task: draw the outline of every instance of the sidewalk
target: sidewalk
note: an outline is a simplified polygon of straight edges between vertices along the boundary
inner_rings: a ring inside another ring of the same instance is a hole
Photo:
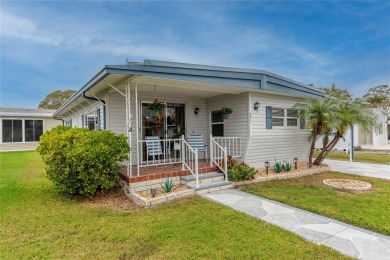
[[[237,210],[288,230],[305,238],[310,241],[333,248],[349,256],[362,259],[390,259],[390,237],[379,234],[353,226],[303,210],[237,190],[231,189],[201,195],[202,197],[230,207]]]
[[[356,162],[343,161],[339,160],[335,160],[325,159],[323,163],[329,165],[332,171],[336,171],[369,177],[386,179],[390,179],[390,165],[379,164],[375,164]]]

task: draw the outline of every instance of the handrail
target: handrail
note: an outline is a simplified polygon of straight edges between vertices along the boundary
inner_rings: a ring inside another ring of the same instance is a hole
[[[221,146],[226,148],[228,155],[232,156],[233,158],[242,157],[243,153],[242,148],[242,138],[240,137],[213,137],[214,140]]]
[[[193,176],[194,174],[196,181],[196,187],[199,187],[198,165],[198,151],[197,149],[193,149],[184,138],[184,134],[182,137],[182,165],[182,170],[188,169]]]
[[[225,175],[225,180],[227,183],[228,179],[228,175],[227,156],[227,148],[225,147],[223,148],[210,134],[210,163],[212,167],[213,162]],[[222,164],[222,160],[223,158],[223,162]]]

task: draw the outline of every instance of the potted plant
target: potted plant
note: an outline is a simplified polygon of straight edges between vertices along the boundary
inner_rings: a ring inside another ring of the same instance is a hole
[[[150,104],[149,104],[148,108],[151,112],[152,116],[158,116],[160,111],[164,108],[164,103],[158,100],[158,98],[155,98],[153,102]]]
[[[233,112],[233,109],[229,107],[223,107],[221,108],[222,114],[224,119],[228,119],[230,114]]]

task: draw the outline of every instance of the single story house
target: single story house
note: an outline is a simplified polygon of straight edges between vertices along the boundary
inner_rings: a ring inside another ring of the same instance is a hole
[[[181,163],[193,173],[197,171],[198,160],[204,157],[212,164],[224,168],[223,159],[230,155],[255,167],[263,167],[265,161],[284,160],[292,161],[294,157],[306,162],[310,145],[308,139],[310,133],[304,129],[304,121],[299,117],[294,105],[305,102],[305,98],[324,97],[325,93],[317,88],[262,70],[212,66],[149,60],[142,62],[129,62],[124,65],[106,65],[100,70],[76,93],[54,113],[54,117],[63,119],[65,125],[93,129],[107,129],[117,133],[127,135],[131,149],[127,175],[132,176],[139,174],[139,169],[145,166]],[[156,113],[148,108],[155,98],[164,103],[164,108]],[[198,138],[198,149],[207,151],[198,154],[189,143]],[[231,108],[234,112],[227,118],[222,110],[223,106]],[[158,147],[151,149],[152,143]]]
[[[56,126],[61,124],[62,122],[53,118],[53,114],[56,110],[44,109],[36,109],[14,108],[0,108],[0,134],[1,138],[0,143],[0,151],[23,150],[32,150],[36,149],[40,136],[45,132]]]
[[[378,123],[378,127],[373,127],[368,130],[363,130],[357,123],[353,127],[353,140],[354,146],[361,146],[365,148],[387,145],[388,143],[388,130],[387,123],[388,121],[386,112],[376,109],[372,109]],[[336,150],[349,150],[351,142],[351,129],[348,129],[347,133],[345,134],[344,139],[340,139],[334,148]],[[323,138],[322,136],[317,139],[315,149],[323,149]],[[330,139],[333,137],[331,135]]]

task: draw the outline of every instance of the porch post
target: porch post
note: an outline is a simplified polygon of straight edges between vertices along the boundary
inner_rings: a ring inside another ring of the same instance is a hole
[[[225,176],[225,180],[227,183],[228,179],[228,172],[227,157],[227,148],[225,145],[224,150],[225,148],[224,156],[224,160]]]
[[[131,114],[131,101],[130,94],[131,96],[130,87],[130,79],[127,83],[125,90],[126,106],[126,128],[125,126],[126,135],[128,139],[129,146],[131,147],[131,134],[129,126],[130,125],[129,118]],[[129,154],[129,159],[127,167],[127,175],[132,177],[132,169],[131,165],[132,153],[131,148]]]
[[[209,148],[210,152],[210,167],[214,166],[213,165],[213,161],[212,163],[213,157],[213,147],[212,134],[210,134],[210,150]]]
[[[184,156],[185,151],[185,147],[184,140],[185,142],[184,135],[182,135],[181,146],[181,154],[182,166],[182,170],[185,170],[185,154]]]
[[[136,140],[137,164],[137,176],[139,176],[140,175],[139,170],[139,164],[140,156],[139,141],[138,143],[139,137],[139,118],[138,105],[139,107],[138,100],[138,86],[136,82],[135,85],[135,102],[136,118],[136,125],[135,123],[136,129]]]

